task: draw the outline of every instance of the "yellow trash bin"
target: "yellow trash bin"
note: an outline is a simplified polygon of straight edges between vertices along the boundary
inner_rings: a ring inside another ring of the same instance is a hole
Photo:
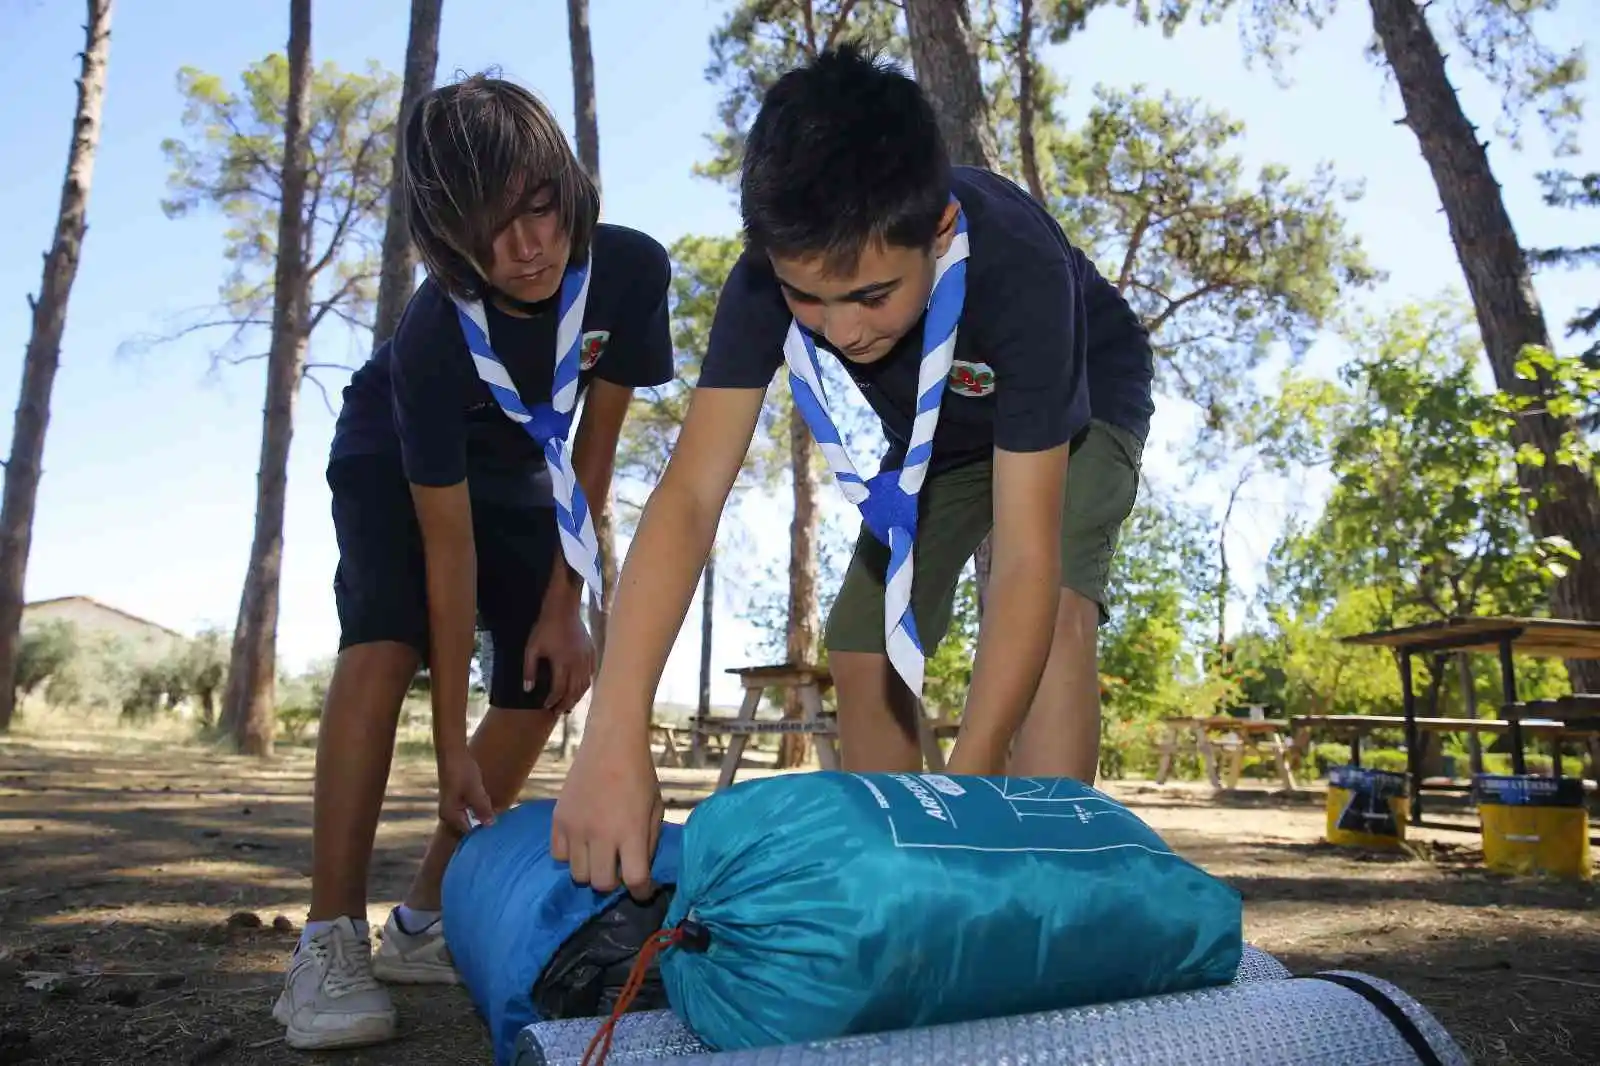
[[[1529,775],[1479,775],[1474,776],[1474,793],[1479,809],[1486,866],[1492,871],[1517,875],[1541,874],[1587,881],[1593,878],[1592,856],[1582,782],[1572,778],[1559,779]]]
[[[1405,844],[1409,804],[1406,775],[1350,765],[1330,769],[1326,803],[1326,840],[1333,845],[1399,851]]]

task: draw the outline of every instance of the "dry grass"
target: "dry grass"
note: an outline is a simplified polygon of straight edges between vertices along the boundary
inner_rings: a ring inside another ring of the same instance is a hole
[[[290,747],[265,764],[228,756],[171,733],[88,727],[34,730],[0,742],[0,1063],[370,1063],[488,1063],[490,1046],[462,990],[397,988],[403,1037],[383,1047],[314,1058],[286,1050],[268,1013],[308,900],[311,752]],[[1243,794],[1219,803],[1199,788],[1112,786],[1181,851],[1238,887],[1246,898],[1247,936],[1298,970],[1347,966],[1393,980],[1427,1005],[1453,1031],[1476,1063],[1557,1065],[1596,1062],[1600,1039],[1600,931],[1594,887],[1505,880],[1482,873],[1473,833],[1424,830],[1415,857],[1377,860],[1321,846],[1321,801]],[[404,755],[397,760],[372,868],[372,919],[378,923],[401,893],[432,823],[432,760]],[[712,783],[709,772],[662,772],[677,820]],[[551,794],[563,769],[552,764],[538,771],[525,795]]]

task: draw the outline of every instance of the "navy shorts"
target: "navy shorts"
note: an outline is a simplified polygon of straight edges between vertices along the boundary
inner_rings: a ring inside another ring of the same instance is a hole
[[[332,514],[340,556],[333,583],[341,633],[339,648],[387,640],[411,645],[427,663],[429,640],[425,561],[421,534],[408,484],[396,455],[359,455],[336,458],[328,465],[327,478],[332,494]],[[545,595],[558,542],[554,508],[498,507],[473,500],[473,519],[477,574],[477,626],[489,636],[492,662],[483,664],[491,706],[513,709],[539,708],[549,694],[549,663],[541,661],[532,692],[523,691],[523,652]]]

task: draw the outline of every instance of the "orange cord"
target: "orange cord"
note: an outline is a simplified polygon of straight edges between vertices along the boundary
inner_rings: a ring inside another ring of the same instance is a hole
[[[652,961],[664,950],[682,940],[684,935],[681,927],[658,932],[645,942],[640,951],[610,1015],[596,1031],[585,1051],[581,1066],[603,1066],[610,1049],[615,1025],[631,1004],[641,987]]]

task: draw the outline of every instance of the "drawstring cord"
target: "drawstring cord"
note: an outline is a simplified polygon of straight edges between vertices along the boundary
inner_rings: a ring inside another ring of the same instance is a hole
[[[642,986],[651,964],[661,953],[684,940],[686,934],[683,925],[671,929],[658,931],[647,940],[640,951],[610,1015],[596,1031],[585,1051],[581,1066],[603,1066],[610,1049],[615,1027],[621,1016],[625,1013]]]

